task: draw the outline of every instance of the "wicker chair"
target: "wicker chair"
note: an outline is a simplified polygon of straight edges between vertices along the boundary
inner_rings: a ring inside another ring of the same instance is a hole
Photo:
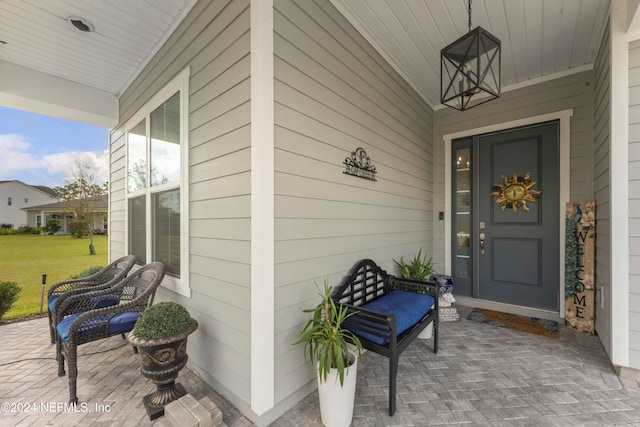
[[[164,276],[164,265],[158,262],[153,262],[136,270],[119,283],[109,288],[74,295],[66,299],[61,305],[60,309],[64,310],[71,305],[90,309],[85,312],[79,311],[63,319],[57,326],[57,334],[56,345],[58,364],[58,376],[65,376],[64,363],[66,358],[67,362],[69,381],[70,403],[78,403],[76,392],[77,366],[77,349],[79,345],[117,335],[123,335],[131,331],[141,313],[152,304],[155,293]],[[95,301],[103,299],[115,299],[118,304],[96,309],[91,309],[95,305]]]
[[[57,324],[66,316],[74,313],[73,307],[69,307],[67,311],[63,312],[59,310],[62,301],[66,298],[76,294],[109,287],[123,279],[128,273],[136,262],[135,255],[128,255],[117,260],[112,263],[98,272],[88,277],[63,281],[57,283],[51,286],[48,292],[48,297],[47,302],[51,343],[55,342]],[[106,304],[107,300],[101,303]]]

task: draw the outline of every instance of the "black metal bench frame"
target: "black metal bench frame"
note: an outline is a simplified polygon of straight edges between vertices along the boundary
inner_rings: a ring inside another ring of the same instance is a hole
[[[396,379],[400,355],[426,327],[431,322],[433,322],[434,354],[438,352],[438,285],[434,282],[425,282],[401,278],[389,274],[370,259],[366,259],[359,262],[345,279],[342,284],[334,289],[332,296],[335,302],[346,306],[349,312],[354,313],[343,325],[353,330],[357,329],[387,340],[387,344],[381,345],[359,336],[363,347],[373,352],[389,358],[389,416],[394,415],[396,408]],[[399,290],[434,296],[434,307],[414,325],[399,335],[397,333],[395,314],[377,312],[361,307],[394,290]]]

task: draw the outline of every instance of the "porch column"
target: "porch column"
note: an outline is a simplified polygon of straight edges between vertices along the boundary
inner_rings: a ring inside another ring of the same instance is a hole
[[[611,297],[611,359],[614,364],[629,367],[629,246],[628,175],[628,116],[629,112],[628,91],[629,80],[628,65],[627,16],[627,0],[613,0],[611,4],[610,63],[610,139],[609,167],[610,197],[610,261],[611,271],[610,275]]]
[[[273,0],[250,0],[251,48],[251,408],[258,415],[262,415],[274,406],[275,379],[274,354],[274,295],[275,289],[274,262],[274,87]]]

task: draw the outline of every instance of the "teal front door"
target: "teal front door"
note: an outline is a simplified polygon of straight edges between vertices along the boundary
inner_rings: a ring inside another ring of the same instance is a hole
[[[457,220],[454,224],[453,244],[455,260],[452,268],[455,282],[461,284],[460,293],[481,299],[544,309],[557,310],[559,306],[559,153],[558,122],[553,122],[455,140],[453,144],[455,197],[453,210]],[[464,167],[468,163],[468,197],[464,188],[466,179],[460,168],[461,159]],[[462,155],[468,149],[469,159],[465,160]],[[468,216],[468,224],[463,220]]]

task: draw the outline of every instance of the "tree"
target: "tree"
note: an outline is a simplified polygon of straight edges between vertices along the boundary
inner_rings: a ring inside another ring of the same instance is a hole
[[[48,220],[44,228],[49,234],[53,234],[57,233],[60,229],[61,228],[59,220],[58,215],[54,214]]]
[[[85,234],[89,236],[90,243],[89,248],[91,255],[95,255],[95,249],[93,241],[93,234],[92,220],[95,216],[101,197],[107,193],[107,182],[100,185],[95,182],[95,176],[89,165],[80,160],[76,160],[70,164],[70,174],[71,178],[66,180],[67,184],[62,187],[55,187],[54,190],[58,193],[64,204],[65,211],[71,214],[73,218],[71,222],[71,230],[73,237],[83,237]]]

